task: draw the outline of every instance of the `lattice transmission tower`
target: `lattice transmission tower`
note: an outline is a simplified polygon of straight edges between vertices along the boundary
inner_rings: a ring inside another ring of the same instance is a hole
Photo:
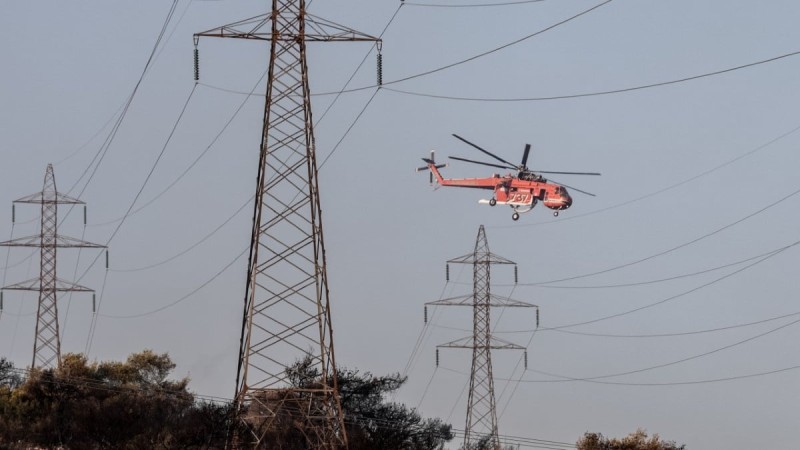
[[[58,234],[58,205],[85,205],[85,203],[57,191],[52,165],[48,164],[46,171],[43,191],[15,200],[12,204],[37,204],[41,206],[40,234],[0,242],[0,246],[40,248],[40,270],[39,277],[18,283],[2,287],[2,291],[8,290],[39,291],[35,336],[32,363],[31,367],[51,368],[61,366],[61,351],[57,297],[59,292],[95,292],[91,289],[57,277],[57,248],[106,248],[105,246]],[[12,221],[15,221],[15,213],[12,211]],[[86,221],[85,206],[84,207],[84,225]],[[0,305],[2,305],[2,292],[0,292]]]
[[[473,309],[473,335],[440,345],[436,349],[436,363],[439,363],[439,348],[459,348],[472,350],[472,359],[463,449],[473,448],[479,443],[485,444],[483,448],[500,449],[492,368],[491,349],[505,350],[509,349],[526,351],[524,347],[500,339],[492,335],[490,315],[491,307],[511,307],[536,308],[536,316],[537,328],[539,319],[538,306],[496,295],[491,293],[491,265],[496,264],[514,265],[514,278],[517,283],[517,268],[514,262],[490,252],[483,224],[479,228],[473,252],[447,261],[446,277],[449,282],[449,264],[469,264],[473,266],[473,290],[471,294],[426,303],[425,319],[427,323],[427,306],[467,306]],[[527,351],[524,355],[525,365],[527,369]]]
[[[260,148],[247,284],[239,357],[235,410],[249,430],[252,440],[240,443],[258,447],[271,435],[291,428],[304,434],[308,449],[339,449],[348,447],[337,383],[316,157],[305,45],[310,41],[381,41],[376,38],[316,17],[307,12],[305,0],[273,0],[268,14],[195,34],[195,46],[200,36],[262,40],[270,42],[270,53],[262,136]],[[318,375],[312,382],[298,383],[289,369],[301,359]],[[195,64],[195,80],[200,76]]]

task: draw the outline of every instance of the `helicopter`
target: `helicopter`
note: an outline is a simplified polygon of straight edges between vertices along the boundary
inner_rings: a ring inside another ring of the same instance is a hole
[[[515,171],[504,175],[497,174],[484,178],[444,178],[438,170],[447,166],[447,164],[436,164],[433,150],[429,158],[421,158],[427,166],[417,168],[416,172],[430,170],[430,184],[435,178],[439,185],[446,186],[493,190],[494,194],[492,198],[479,200],[479,204],[498,205],[508,205],[513,209],[512,220],[517,221],[522,213],[530,212],[540,201],[546,207],[554,211],[553,215],[557,217],[559,212],[569,208],[573,201],[566,188],[591,196],[596,195],[561,183],[548,181],[540,174],[585,175],[599,176],[601,173],[593,172],[535,171],[528,168],[527,162],[532,146],[526,143],[520,165],[516,165],[453,133],[454,137],[503,164],[492,163],[451,156],[449,158],[454,160]]]

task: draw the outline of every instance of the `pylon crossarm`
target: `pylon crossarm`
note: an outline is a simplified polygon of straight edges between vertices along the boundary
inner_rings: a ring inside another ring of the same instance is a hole
[[[462,296],[449,298],[431,302],[425,303],[426,305],[445,306],[473,306],[474,300],[473,294],[472,294]]]
[[[60,248],[107,248],[107,246],[93,243],[79,239],[61,235],[54,235],[54,246]],[[41,241],[42,237],[41,235],[36,235],[34,236],[28,236],[0,242],[0,246],[15,247],[42,247]]]
[[[291,33],[273,35],[271,27],[272,19],[272,14],[265,14],[218,27],[213,29],[194,34],[196,40],[200,37],[234,38],[270,41],[274,39],[278,41],[291,42],[297,41],[298,35]],[[306,31],[303,37],[306,42],[330,42],[337,41],[352,42],[356,41],[365,42],[380,42],[381,39],[306,13],[305,17],[305,26],[314,32]]]
[[[507,297],[503,297],[495,294],[490,294],[490,299],[489,306],[498,307],[538,307],[538,305],[533,304],[512,299]]]
[[[462,338],[453,341],[442,344],[435,346],[438,348],[460,348],[473,349],[475,346],[473,336],[470,336]]]
[[[0,246],[13,247],[41,247],[41,235],[36,235],[34,236],[28,236],[0,242]]]
[[[477,262],[475,252],[474,252],[448,260],[447,263],[460,264],[468,264],[472,265],[476,262],[494,264],[504,264],[515,265],[515,262],[490,252],[488,253],[477,255]]]
[[[37,291],[41,291],[41,280],[39,277],[3,287],[2,290],[14,290]],[[94,292],[94,290],[84,286],[60,279],[56,279],[55,290],[61,292]]]
[[[496,349],[519,350],[525,350],[526,348],[522,346],[513,343],[496,337],[491,335],[489,346],[488,347],[492,349]]]
[[[472,336],[468,336],[457,340],[435,346],[438,348],[459,348],[468,349],[483,348],[505,350],[525,350],[525,347],[497,338],[492,336],[488,344],[479,346],[475,344]]]
[[[62,235],[56,235],[56,247],[77,248],[107,248],[107,246],[105,245],[98,244],[71,237]]]
[[[310,34],[306,31],[306,40],[317,41],[354,41],[377,42],[381,42],[381,39],[352,29],[347,27],[311,14],[306,13],[306,27],[314,30],[317,34]]]
[[[453,297],[436,301],[424,303],[425,305],[438,306],[465,306],[472,307],[475,303],[473,294],[463,295],[464,296]],[[489,294],[490,300],[487,306],[498,307],[539,307],[536,305],[493,294]]]
[[[29,195],[13,201],[13,203],[21,203],[38,204],[47,203],[70,204],[85,204],[85,202],[61,193],[59,192],[45,191]]]

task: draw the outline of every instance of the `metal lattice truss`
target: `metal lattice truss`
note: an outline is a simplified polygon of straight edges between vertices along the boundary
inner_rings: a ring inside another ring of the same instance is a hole
[[[514,262],[490,252],[483,225],[480,225],[473,253],[449,260],[448,263],[469,264],[473,265],[473,291],[471,295],[460,296],[427,303],[425,305],[454,306],[471,306],[473,310],[473,335],[436,346],[439,348],[453,348],[472,349],[473,352],[466,420],[464,443],[463,448],[467,449],[488,438],[487,447],[496,450],[500,450],[491,357],[491,349],[500,349],[525,350],[523,347],[492,336],[490,314],[492,307],[538,307],[532,304],[494,295],[490,293],[491,271],[491,264],[515,264]]]
[[[271,13],[196,34],[195,41],[201,36],[263,40],[269,41],[271,47],[253,225],[237,385],[236,405],[238,413],[253,433],[253,444],[255,448],[271,434],[278,433],[290,421],[305,434],[308,449],[346,449],[347,442],[337,385],[321,212],[306,58],[306,41],[378,41],[378,39],[306,14],[304,0],[273,0]],[[300,360],[306,360],[319,375],[313,384],[299,386],[290,377],[289,368]]]
[[[326,20],[305,12],[305,5],[300,6],[297,0],[274,2],[273,10],[277,10],[281,12],[292,11],[297,15],[298,5],[303,11],[303,17],[297,19],[302,19],[304,41],[309,42],[355,41],[378,42],[380,39],[351,29],[342,25]],[[204,36],[208,37],[237,38],[271,41],[287,41],[294,42],[299,36],[290,32],[297,27],[278,28],[278,33],[273,33],[273,15],[265,14],[236,22],[199,33],[195,34],[196,37]]]
[[[57,300],[57,292],[93,292],[89,288],[56,278],[57,248],[105,248],[105,246],[57,234],[57,210],[59,204],[85,204],[81,201],[57,192],[52,165],[48,164],[46,172],[43,191],[18,199],[13,203],[41,204],[41,227],[39,235],[26,237],[0,242],[0,246],[15,247],[35,247],[40,249],[40,274],[39,278],[4,286],[2,290],[23,290],[39,292],[36,327],[32,367],[52,368],[61,366],[61,358]]]

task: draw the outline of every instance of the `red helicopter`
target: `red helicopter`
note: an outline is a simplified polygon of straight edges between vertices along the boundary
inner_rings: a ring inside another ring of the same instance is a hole
[[[515,165],[469,141],[453,133],[454,137],[504,164],[491,163],[450,156],[451,159],[498,168],[516,171],[505,175],[494,174],[487,178],[470,178],[448,179],[443,178],[438,169],[445,167],[448,164],[436,164],[433,150],[430,158],[421,158],[428,164],[424,167],[419,167],[417,171],[431,170],[430,180],[433,184],[433,177],[442,186],[449,186],[493,190],[495,195],[489,199],[481,199],[479,203],[494,206],[498,204],[510,206],[513,210],[512,219],[516,221],[521,213],[526,213],[533,209],[539,201],[554,211],[553,215],[558,216],[560,211],[567,209],[572,205],[572,199],[566,188],[569,188],[587,195],[594,196],[594,194],[560,183],[552,183],[539,174],[590,175],[600,176],[600,173],[588,172],[533,171],[526,166],[531,147],[530,143],[526,144],[520,165]]]

